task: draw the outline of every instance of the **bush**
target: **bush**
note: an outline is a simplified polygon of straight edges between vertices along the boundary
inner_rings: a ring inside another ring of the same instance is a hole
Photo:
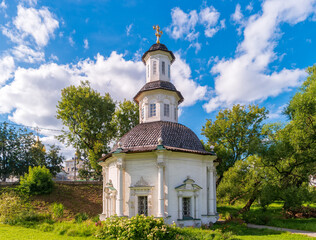
[[[55,219],[62,218],[64,213],[64,208],[63,204],[59,203],[53,203],[51,206],[51,210],[53,218]]]
[[[43,167],[39,166],[37,167],[29,167],[29,172],[24,175],[20,180],[20,188],[25,189],[29,194],[33,195],[48,194],[52,192],[53,188],[53,183],[52,176],[48,169],[44,166]]]
[[[76,223],[80,223],[87,220],[88,219],[88,215],[85,213],[79,213],[75,215],[75,221]]]
[[[178,234],[178,228],[174,225],[169,225],[165,224],[163,219],[159,218],[157,219],[151,216],[147,217],[143,215],[138,215],[131,218],[120,218],[114,216],[106,219],[98,229],[97,232],[96,237],[102,239],[110,238],[119,239],[164,239],[166,240],[171,239],[175,239]]]
[[[30,207],[15,193],[11,191],[12,192],[5,192],[0,195],[0,222],[10,224],[15,224],[23,213],[24,213],[30,210]]]

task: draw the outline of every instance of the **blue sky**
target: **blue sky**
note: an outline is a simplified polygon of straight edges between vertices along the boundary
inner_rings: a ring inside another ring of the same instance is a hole
[[[176,60],[171,69],[171,79],[184,96],[179,122],[191,128],[200,137],[201,128],[207,118],[214,119],[218,111],[238,103],[245,104],[254,103],[267,108],[270,112],[270,121],[283,121],[287,120],[280,114],[306,76],[305,69],[316,62],[316,0],[301,0],[231,1],[227,0],[207,1],[154,1],[56,0],[52,1],[30,0],[0,0],[0,121],[10,121],[18,124],[49,129],[61,129],[61,124],[56,118],[56,104],[60,97],[60,90],[72,84],[78,85],[81,80],[90,80],[92,87],[103,93],[108,91],[115,100],[131,99],[145,82],[145,68],[141,60],[142,55],[156,41],[152,25],[159,24],[164,32],[161,40],[176,56]],[[57,141],[53,137],[59,132],[42,129],[41,134],[43,142],[51,144]],[[71,149],[63,149],[67,156],[71,155]]]

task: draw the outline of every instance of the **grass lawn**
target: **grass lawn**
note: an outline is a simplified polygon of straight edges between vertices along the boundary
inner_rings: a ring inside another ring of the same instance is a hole
[[[257,240],[255,239],[264,240],[314,240],[315,238],[308,237],[301,235],[287,233],[264,229],[249,229],[245,226],[237,224],[231,223],[230,224],[214,225],[214,229],[220,229],[224,230],[225,234],[228,232],[233,232],[232,238],[234,239]],[[50,232],[44,232],[34,229],[26,228],[17,226],[13,226],[0,224],[0,238],[4,240],[17,240],[15,239],[24,240],[81,240],[86,239],[91,240],[96,238],[93,237],[75,237],[60,235],[56,233]],[[204,230],[193,228],[186,228],[182,229],[188,234],[188,239],[213,239],[214,235],[212,230]]]
[[[302,239],[307,239],[314,240],[315,238],[310,237],[298,234],[293,234],[286,232],[281,232],[268,229],[257,229],[247,228],[245,224],[242,225],[234,223],[229,223],[225,224],[215,224],[212,229],[222,229],[223,233],[229,231],[233,233],[233,237],[237,239],[241,239],[254,240],[258,239],[261,240],[277,240],[275,239],[282,240],[292,239],[295,240]]]
[[[304,230],[309,231],[316,232],[316,218],[294,219],[286,219],[281,215],[282,209],[282,203],[274,203],[269,205],[265,212],[260,206],[256,205],[251,207],[251,209],[244,218],[246,222],[251,223],[279,227],[293,229]],[[221,215],[222,219],[224,219],[230,214],[236,213],[240,209],[242,208],[242,205],[231,206],[229,205],[219,205],[218,211]],[[316,207],[314,204],[312,207]]]
[[[96,239],[92,237],[84,237],[86,238],[78,237],[74,237],[59,235],[55,233],[48,232],[44,232],[34,229],[27,228],[16,226],[12,226],[8,225],[0,224],[0,239],[3,240],[17,240],[15,239],[24,240],[71,240]]]

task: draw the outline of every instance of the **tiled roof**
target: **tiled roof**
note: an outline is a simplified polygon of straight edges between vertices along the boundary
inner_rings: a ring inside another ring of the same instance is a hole
[[[149,52],[158,51],[158,50],[168,52],[171,56],[172,58],[171,63],[173,63],[175,59],[175,57],[173,53],[171,52],[173,51],[169,51],[167,47],[163,44],[159,43],[159,44],[156,43],[152,45],[148,51],[146,51],[142,57],[142,60],[145,65],[145,57]]]
[[[136,95],[134,98],[134,101],[139,102],[136,100],[139,95],[143,92],[158,89],[162,89],[170,91],[172,91],[176,92],[180,99],[178,103],[180,104],[184,99],[182,95],[171,82],[158,80],[158,81],[149,82],[144,85]]]
[[[158,141],[159,138],[162,138],[162,144],[164,148],[168,150],[193,153],[205,155],[214,155],[214,153],[206,151],[203,146],[199,139],[194,132],[185,126],[181,124],[172,122],[162,121],[155,121],[157,122],[143,123],[136,126],[127,133],[119,140],[121,149],[120,151],[125,153],[136,152],[143,152],[152,151],[157,149]],[[119,149],[117,143],[110,153],[112,153]],[[105,159],[111,155],[106,156]]]

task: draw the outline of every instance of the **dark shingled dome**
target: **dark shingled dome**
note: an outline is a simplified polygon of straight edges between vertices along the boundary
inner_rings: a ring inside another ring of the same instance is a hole
[[[149,52],[158,51],[158,50],[163,51],[170,53],[172,59],[171,62],[172,63],[174,62],[175,58],[174,53],[173,55],[172,51],[169,51],[167,47],[163,44],[159,43],[156,43],[152,45],[148,51],[146,51],[142,57],[142,60],[145,65],[145,57]]]
[[[146,83],[136,95],[133,100],[137,102],[136,98],[143,92],[158,89],[162,89],[176,92],[178,95],[180,99],[178,103],[180,104],[184,99],[182,95],[171,82],[158,80],[159,81],[155,81]]]
[[[127,133],[119,140],[121,148],[121,152],[143,152],[156,150],[158,143],[158,139],[161,138],[163,147],[168,150],[194,153],[206,155],[214,155],[214,153],[209,152],[205,151],[203,146],[199,139],[194,132],[185,126],[181,124],[172,122],[162,121],[155,121],[157,122],[143,123],[136,126]],[[112,149],[111,153],[119,149],[116,143],[116,146]]]

